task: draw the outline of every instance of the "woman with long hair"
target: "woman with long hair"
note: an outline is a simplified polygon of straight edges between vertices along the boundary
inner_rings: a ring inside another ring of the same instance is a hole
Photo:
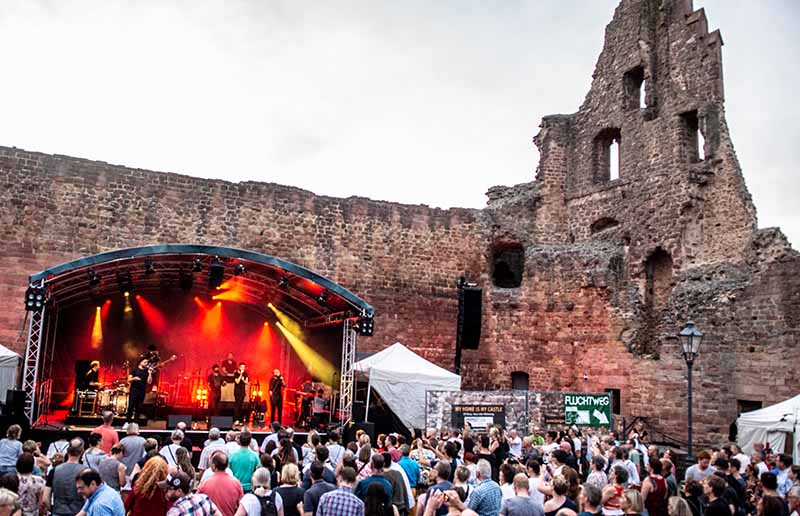
[[[130,516],[148,516],[156,514],[165,514],[171,505],[166,499],[163,491],[157,484],[167,478],[169,468],[165,460],[159,456],[147,461],[138,476],[131,492],[125,501],[126,513]]]
[[[283,467],[289,464],[297,464],[297,459],[296,452],[291,442],[288,438],[285,438],[280,440],[280,446],[275,455],[276,467],[282,470]]]
[[[5,488],[0,488],[0,516],[21,516],[22,512],[19,501],[19,498],[17,494]]]
[[[362,480],[372,475],[371,465],[372,449],[370,444],[366,442],[359,450],[356,462],[357,466],[356,473],[357,471],[357,481]]]
[[[306,443],[303,444],[301,448],[302,454],[302,464],[304,469],[317,458],[315,452],[317,446],[320,445],[320,439],[317,431],[312,429],[308,434]]]
[[[299,486],[301,482],[299,468],[293,463],[289,463],[282,467],[280,478],[280,486],[275,490],[282,500],[285,516],[300,516],[300,513],[297,509],[297,504],[304,501],[304,489]]]
[[[190,456],[188,451],[184,447],[180,447],[175,451],[175,456],[178,470],[183,472],[187,474],[194,484],[195,478],[195,470],[191,462]]]

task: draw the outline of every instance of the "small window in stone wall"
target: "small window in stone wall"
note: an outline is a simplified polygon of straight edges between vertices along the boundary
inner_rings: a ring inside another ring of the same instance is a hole
[[[673,262],[670,254],[666,251],[659,247],[648,257],[645,263],[645,273],[646,277],[645,294],[645,304],[648,309],[653,310],[658,310],[663,309],[672,291],[672,276]]]
[[[517,243],[503,243],[494,245],[492,255],[493,259],[492,264],[492,279],[494,287],[507,288],[517,288],[521,286],[524,269],[524,250],[521,244]]]
[[[685,159],[690,163],[697,163],[705,159],[704,150],[705,141],[700,126],[700,122],[697,110],[693,110],[680,115],[681,123],[681,145],[684,150]]]
[[[623,82],[625,93],[625,108],[629,110],[642,109],[646,109],[646,84],[643,66],[637,66],[624,74]]]
[[[512,390],[529,390],[529,374],[525,372],[511,372],[511,378]]]
[[[621,132],[619,128],[608,128],[601,131],[595,138],[593,148],[593,183],[600,184],[620,178],[621,162],[620,154],[621,136]]]

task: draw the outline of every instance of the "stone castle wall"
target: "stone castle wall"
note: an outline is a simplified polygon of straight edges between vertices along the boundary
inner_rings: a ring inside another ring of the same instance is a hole
[[[692,318],[707,335],[696,369],[696,432],[702,439],[720,439],[736,415],[737,399],[772,403],[800,392],[800,371],[785,364],[798,362],[798,322],[800,318],[800,258],[777,229],[757,229],[756,214],[737,161],[725,119],[720,33],[708,31],[704,10],[694,11],[689,0],[623,0],[613,15],[588,95],[577,113],[544,117],[535,141],[541,156],[535,180],[525,184],[491,189],[485,210],[437,209],[356,198],[336,199],[276,184],[208,180],[0,147],[0,178],[4,208],[0,213],[0,342],[21,351],[22,300],[28,274],[71,259],[119,247],[172,242],[219,244],[254,250],[295,262],[333,279],[371,303],[377,310],[375,337],[358,341],[361,350],[378,350],[398,340],[444,367],[452,368],[456,310],[456,278],[464,273],[484,289],[481,349],[464,351],[464,387],[472,389],[511,389],[511,373],[528,373],[531,388],[541,392],[621,390],[622,415],[645,417],[665,435],[685,439],[685,367],[675,334]],[[496,254],[511,245],[523,250],[521,284],[508,288],[495,286]],[[620,163],[618,179],[609,178],[608,144],[619,140]],[[645,106],[639,106],[639,79],[645,90]],[[705,139],[701,160],[697,132]]]

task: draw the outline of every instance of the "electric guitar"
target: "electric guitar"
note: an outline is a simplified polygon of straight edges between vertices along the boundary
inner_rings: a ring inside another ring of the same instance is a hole
[[[169,358],[152,365],[148,365],[147,367],[150,372],[154,372],[155,371],[159,368],[174,361],[178,359],[177,355],[173,355]]]

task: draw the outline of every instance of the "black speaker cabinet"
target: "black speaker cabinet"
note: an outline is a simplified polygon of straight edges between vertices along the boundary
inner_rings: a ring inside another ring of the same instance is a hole
[[[168,424],[167,429],[175,429],[179,422],[183,421],[186,425],[189,430],[191,427],[191,419],[192,419],[191,415],[187,415],[169,414],[168,417]]]
[[[463,291],[463,311],[464,315],[461,341],[463,349],[479,349],[481,330],[482,304],[482,289],[472,288],[465,288]]]
[[[233,424],[233,418],[230,416],[211,416],[210,421],[210,426],[215,427],[221,430],[228,430],[232,428]]]

